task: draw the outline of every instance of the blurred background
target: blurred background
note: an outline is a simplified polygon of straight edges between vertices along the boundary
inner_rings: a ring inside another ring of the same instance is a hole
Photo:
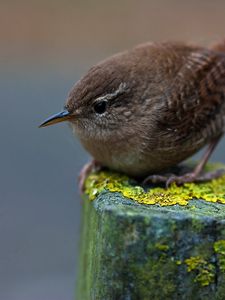
[[[145,41],[177,40],[192,41],[205,45],[212,43],[225,35],[225,0],[191,0],[187,1],[171,0],[147,0],[137,1],[131,0],[97,1],[65,0],[28,0],[0,0],[0,154],[0,264],[0,300],[74,300],[75,284],[78,258],[81,204],[77,189],[76,178],[79,171],[88,158],[78,141],[74,139],[67,125],[62,124],[44,129],[38,129],[38,124],[50,114],[60,111],[71,87],[87,70],[91,65],[112,54]],[[223,139],[212,159],[225,162],[224,150],[225,144]]]

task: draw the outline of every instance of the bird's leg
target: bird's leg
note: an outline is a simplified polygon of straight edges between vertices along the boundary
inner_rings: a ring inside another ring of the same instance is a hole
[[[174,181],[177,185],[181,185],[188,182],[203,182],[212,180],[217,178],[224,174],[225,170],[218,170],[209,172],[202,174],[202,172],[207,162],[218,143],[221,137],[222,136],[220,136],[213,140],[212,140],[202,158],[192,172],[179,176],[171,176],[171,177],[167,179],[166,184],[167,187],[171,185]]]
[[[215,148],[219,141],[221,137],[220,135],[219,137],[213,140],[209,145],[201,160],[192,172],[187,173],[183,175],[178,176],[171,174],[167,174],[163,176],[159,175],[151,175],[147,177],[144,181],[144,184],[149,182],[154,183],[165,183],[168,188],[172,183],[176,183],[177,185],[181,185],[188,182],[202,182],[209,181],[211,180],[219,177],[225,173],[225,170],[218,170],[202,174],[202,172],[208,160]]]
[[[85,164],[81,170],[78,178],[79,186],[79,190],[81,194],[84,192],[84,187],[85,181],[87,177],[92,171],[96,171],[100,169],[101,167],[101,166],[96,160],[92,159],[91,161]]]

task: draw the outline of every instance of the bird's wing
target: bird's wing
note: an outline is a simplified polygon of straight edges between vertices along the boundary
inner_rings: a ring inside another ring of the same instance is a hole
[[[196,140],[196,136],[199,135],[199,139],[209,139],[216,135],[220,134],[224,130],[225,114],[225,55],[208,50],[203,50],[199,49],[190,53],[185,62],[181,67],[171,86],[170,86],[165,95],[165,109],[164,118],[160,120],[160,126],[163,126],[169,130],[175,132],[174,137],[178,140]]]

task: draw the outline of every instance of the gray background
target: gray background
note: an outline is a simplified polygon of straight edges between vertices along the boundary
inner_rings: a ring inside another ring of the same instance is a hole
[[[80,168],[88,160],[88,156],[74,138],[66,124],[44,129],[37,129],[38,124],[46,117],[62,108],[69,89],[91,65],[115,52],[128,48],[140,42],[152,40],[165,40],[172,39],[192,41],[204,44],[210,43],[225,36],[225,1],[219,1],[142,1],[66,1],[4,1],[0,0],[0,7],[0,108],[0,149],[1,153],[0,190],[0,299],[9,300],[58,300],[70,300],[74,298],[76,266],[79,241],[81,201],[77,191],[76,178]],[[224,161],[224,140],[214,154],[213,160]]]

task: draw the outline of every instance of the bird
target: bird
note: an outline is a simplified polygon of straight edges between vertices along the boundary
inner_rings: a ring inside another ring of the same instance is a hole
[[[204,167],[225,131],[225,40],[214,45],[205,47],[189,43],[172,41],[160,42],[149,42],[137,45],[133,48],[114,55],[93,66],[73,87],[68,96],[63,111],[52,116],[43,122],[39,127],[43,127],[64,121],[68,121],[74,133],[80,140],[85,149],[91,154],[93,160],[84,167],[80,174],[80,188],[83,189],[85,179],[92,169],[103,167],[126,174],[134,178],[142,178],[144,183],[158,183],[165,184],[167,188],[173,183],[180,185],[190,182],[201,182],[210,180],[221,176],[221,170],[210,172],[204,172]],[[179,164],[203,148],[207,146],[205,153],[193,169],[181,175],[166,173],[168,169]]]

